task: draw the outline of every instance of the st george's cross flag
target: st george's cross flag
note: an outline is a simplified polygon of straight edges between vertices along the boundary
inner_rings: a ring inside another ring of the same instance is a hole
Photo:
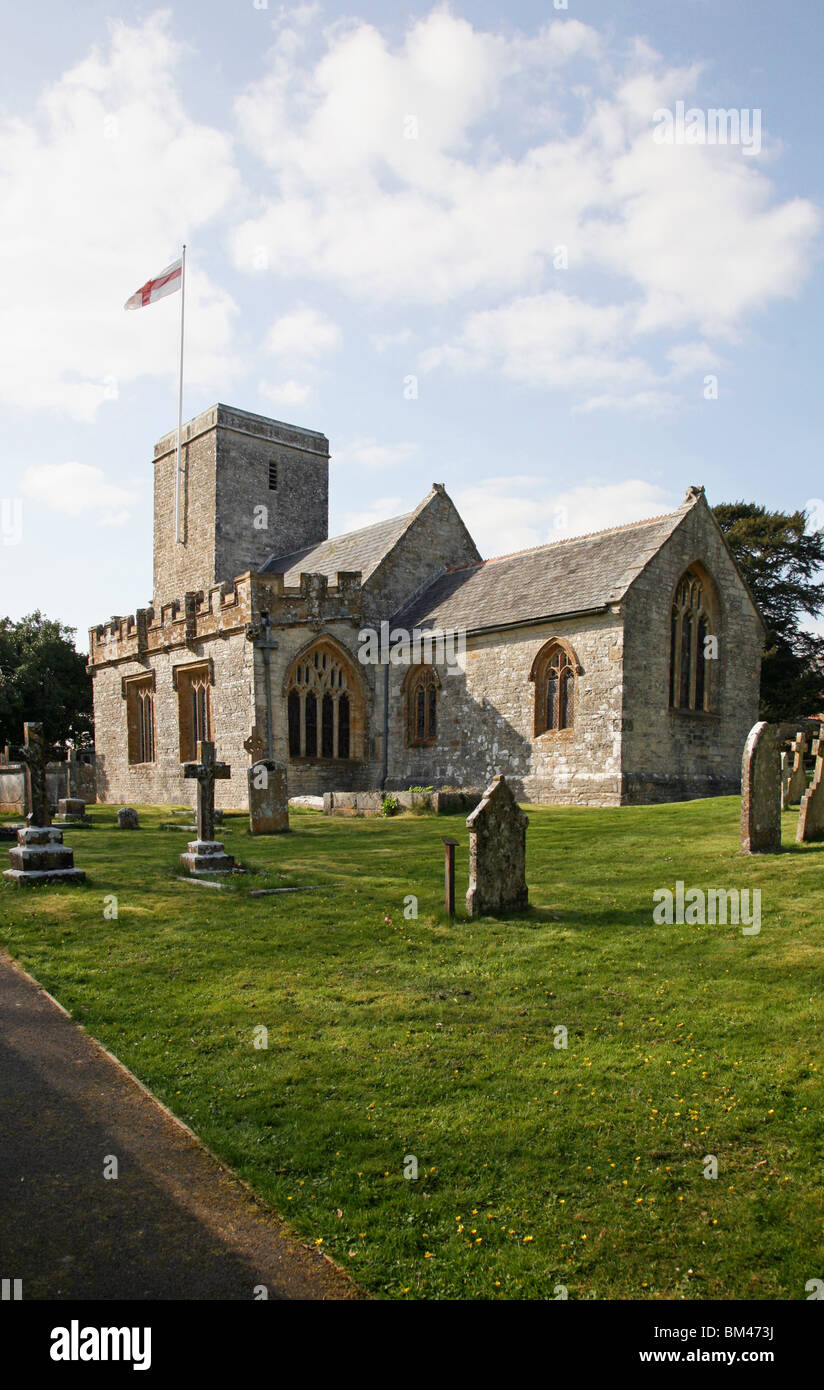
[[[168,266],[155,277],[150,279],[127,300],[124,306],[126,310],[136,309],[150,304],[181,289],[183,269],[183,260],[180,258]]]

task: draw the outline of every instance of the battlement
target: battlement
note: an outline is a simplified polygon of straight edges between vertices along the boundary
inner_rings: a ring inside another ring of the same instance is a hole
[[[263,575],[247,572],[232,583],[216,584],[207,590],[193,591],[156,607],[139,608],[135,615],[117,616],[89,630],[89,671],[126,661],[142,660],[159,651],[190,647],[208,639],[243,630],[250,639],[257,635],[265,614],[273,625],[320,624],[336,620],[360,622],[362,614],[361,572],[339,571],[332,585],[323,573],[301,573],[298,586],[286,586],[283,574]]]

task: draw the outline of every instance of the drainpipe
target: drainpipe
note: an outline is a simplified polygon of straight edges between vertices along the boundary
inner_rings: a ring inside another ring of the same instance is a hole
[[[382,776],[379,788],[384,791],[388,775],[388,745],[389,723],[389,666],[388,661],[384,666],[383,691],[383,749]]]
[[[268,611],[262,611],[261,616],[263,624],[263,641],[258,644],[263,654],[265,699],[267,760],[273,760],[273,730],[271,684],[270,663],[270,653],[273,645],[270,641],[270,619]]]

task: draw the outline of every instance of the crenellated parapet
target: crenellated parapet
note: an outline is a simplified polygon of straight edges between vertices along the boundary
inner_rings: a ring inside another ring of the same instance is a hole
[[[360,572],[338,571],[332,584],[325,573],[301,573],[298,586],[286,586],[283,574],[252,575],[252,604],[256,625],[261,621],[261,615],[267,613],[271,627],[308,626],[315,631],[334,623],[345,622],[360,626],[363,614],[363,594]]]
[[[241,629],[248,623],[250,612],[250,575],[243,575],[233,584],[216,585],[206,591],[191,592],[156,609],[152,607],[138,610],[134,616],[118,617],[89,630],[89,671],[124,661],[145,660],[157,652],[177,648],[187,648],[216,635],[224,636]]]
[[[231,584],[216,585],[206,591],[190,592],[159,607],[138,609],[136,615],[120,616],[89,630],[89,671],[127,661],[148,662],[155,653],[180,648],[192,648],[205,641],[243,631],[252,638],[261,626],[263,614],[268,614],[271,627],[305,625],[317,630],[328,624],[344,621],[360,625],[363,614],[363,595],[360,572],[339,571],[333,584],[323,573],[301,573],[298,586],[285,586],[283,574],[264,575],[247,572]]]

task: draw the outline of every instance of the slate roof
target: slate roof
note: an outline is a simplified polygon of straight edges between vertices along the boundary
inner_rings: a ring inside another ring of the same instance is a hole
[[[301,572],[324,573],[333,582],[338,571],[360,571],[364,583],[380,562],[396,543],[414,516],[415,512],[376,523],[372,525],[325,541],[287,555],[271,557],[262,568],[262,573],[283,573],[287,586],[297,586]]]
[[[621,598],[636,577],[678,525],[691,506],[690,502],[674,513],[588,535],[572,538],[445,572],[394,617],[408,628],[430,626],[437,628],[473,631],[602,609]]]

